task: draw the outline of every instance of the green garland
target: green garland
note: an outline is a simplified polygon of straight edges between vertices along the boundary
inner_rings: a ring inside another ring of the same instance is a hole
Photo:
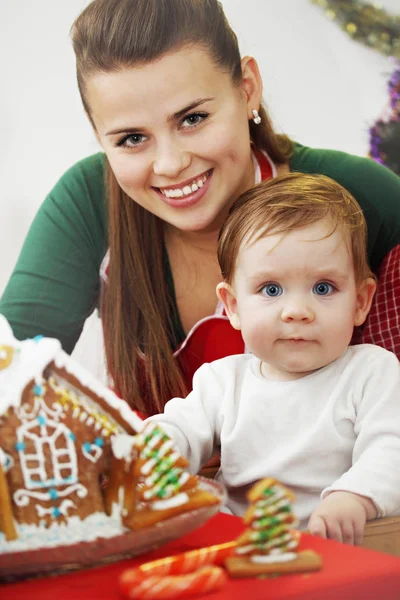
[[[356,0],[311,0],[312,3],[317,5],[324,9],[326,15],[330,20],[338,22],[342,29],[350,35],[355,40],[374,49],[387,56],[390,56],[400,60],[400,16],[394,16],[390,14],[382,8],[376,5]]]

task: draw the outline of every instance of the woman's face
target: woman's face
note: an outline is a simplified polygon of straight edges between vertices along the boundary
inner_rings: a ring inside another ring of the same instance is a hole
[[[120,186],[133,200],[174,227],[184,231],[211,231],[219,229],[232,202],[255,182],[251,156],[248,120],[252,117],[251,109],[259,107],[261,99],[261,84],[256,62],[246,57],[242,62],[243,80],[240,85],[234,85],[230,76],[217,68],[205,50],[197,47],[190,47],[168,54],[158,60],[140,67],[125,69],[119,72],[94,74],[87,82],[87,98],[98,137]]]

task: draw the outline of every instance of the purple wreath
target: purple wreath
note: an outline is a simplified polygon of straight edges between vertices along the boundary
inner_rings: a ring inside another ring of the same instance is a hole
[[[400,176],[400,63],[397,63],[397,67],[391,77],[388,85],[390,100],[390,105],[391,113],[387,119],[379,119],[370,129],[370,156],[376,161],[388,167]]]

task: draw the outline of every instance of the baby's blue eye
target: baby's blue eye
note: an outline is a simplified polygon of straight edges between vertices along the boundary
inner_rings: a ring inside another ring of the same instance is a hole
[[[334,287],[333,285],[327,282],[319,282],[314,286],[313,291],[316,295],[324,296],[329,294],[333,292],[335,288]]]
[[[276,297],[281,295],[283,291],[280,285],[276,283],[271,283],[264,285],[261,291],[262,294],[271,297]]]

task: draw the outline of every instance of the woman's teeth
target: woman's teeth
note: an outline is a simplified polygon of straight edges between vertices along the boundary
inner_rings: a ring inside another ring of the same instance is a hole
[[[207,179],[209,174],[206,174],[201,177],[193,181],[191,185],[187,185],[182,188],[167,189],[163,189],[159,188],[162,194],[169,198],[174,198],[183,197],[191,194],[195,192],[200,188],[201,188]]]

